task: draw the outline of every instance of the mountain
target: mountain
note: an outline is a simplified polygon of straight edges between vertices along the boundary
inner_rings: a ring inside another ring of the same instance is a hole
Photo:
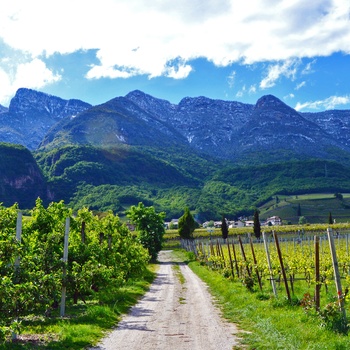
[[[333,128],[326,116],[314,118],[309,114],[299,113],[272,95],[263,96],[253,105],[231,101],[213,100],[205,97],[185,98],[176,105],[164,100],[158,99],[139,91],[132,91],[124,97],[119,97],[100,105],[86,110],[72,119],[64,119],[48,132],[40,145],[41,148],[51,148],[66,144],[87,144],[106,147],[121,144],[149,147],[186,147],[199,154],[204,154],[210,157],[242,163],[252,162],[256,163],[271,163],[285,159],[307,159],[311,157],[350,163],[350,143],[347,130],[341,126],[343,116],[350,126],[350,112],[339,113],[335,111],[331,112],[339,122]]]
[[[123,97],[118,97],[98,106],[93,107],[78,114],[75,118],[62,120],[62,122],[57,124],[45,137],[39,147],[55,147],[69,143],[74,144],[100,146],[113,146],[122,144],[161,147],[170,147],[177,144],[182,145],[186,144],[185,138],[175,129],[154,117],[155,116],[142,109],[134,103]]]
[[[306,159],[312,157],[340,161],[344,160],[344,155],[350,151],[349,146],[330,136],[329,132],[322,121],[305,117],[272,95],[268,95],[262,97],[258,100],[248,121],[241,127],[237,136],[239,143],[238,149],[241,157],[245,156],[251,159],[265,153],[265,163],[271,162],[270,159],[275,160],[276,156],[280,159]]]
[[[315,113],[300,113],[303,117],[321,126],[323,130],[327,133],[328,137],[346,146],[350,146],[350,137],[349,139],[350,131],[350,110],[331,110]]]
[[[173,105],[166,101],[156,99],[139,91],[134,91],[125,96],[132,101],[148,112],[151,113],[160,120],[170,125],[181,133],[191,148],[200,152],[208,154],[211,156],[226,159],[235,159],[238,143],[237,136],[241,126],[248,122],[251,116],[253,109],[253,105],[232,101],[213,100],[205,97],[187,98],[182,99],[178,105]]]
[[[72,118],[77,114],[91,107],[91,105],[76,99],[66,100],[33,90],[21,88],[17,92],[15,96],[11,101],[7,111],[4,106],[0,111],[0,141],[15,144],[20,144],[31,150],[36,149],[49,129],[60,120]]]

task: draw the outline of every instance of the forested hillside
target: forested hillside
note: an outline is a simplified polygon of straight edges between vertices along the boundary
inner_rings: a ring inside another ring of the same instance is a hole
[[[110,209],[122,215],[126,208],[141,201],[147,205],[154,205],[158,211],[165,211],[168,219],[181,216],[186,205],[194,212],[199,220],[219,219],[222,214],[233,218],[241,214],[251,214],[254,208],[262,204],[277,194],[291,194],[321,192],[350,192],[350,173],[348,168],[335,162],[316,160],[282,162],[276,164],[253,166],[237,166],[229,162],[214,162],[203,157],[177,152],[157,152],[153,149],[140,149],[132,147],[118,147],[106,149],[82,146],[68,146],[62,148],[36,154],[37,160],[47,178],[49,190],[53,200],[63,199],[76,209],[85,206],[102,211]]]

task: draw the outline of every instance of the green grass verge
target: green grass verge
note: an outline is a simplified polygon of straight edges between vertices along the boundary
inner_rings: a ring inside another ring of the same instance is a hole
[[[224,317],[236,324],[241,331],[239,335],[247,349],[282,349],[299,350],[306,349],[310,350],[331,349],[350,349],[350,338],[346,335],[337,333],[322,326],[319,318],[314,312],[306,313],[301,305],[291,305],[282,292],[277,299],[271,294],[262,293],[258,291],[248,291],[240,281],[233,281],[210,269],[196,261],[190,261],[189,266],[200,278],[208,284],[211,292],[218,302],[223,312]]]
[[[59,317],[58,312],[49,317],[39,316],[35,316],[29,317],[22,321],[22,331],[16,341],[10,341],[0,344],[0,350],[17,349],[38,349],[62,350],[60,349],[80,350],[95,344],[104,336],[105,332],[109,330],[119,322],[121,315],[126,313],[139,299],[148,289],[155,276],[155,271],[158,265],[150,265],[149,270],[142,279],[131,280],[124,286],[120,288],[110,289],[99,292],[98,301],[97,298],[86,303],[80,302],[76,305],[67,305],[65,318]]]

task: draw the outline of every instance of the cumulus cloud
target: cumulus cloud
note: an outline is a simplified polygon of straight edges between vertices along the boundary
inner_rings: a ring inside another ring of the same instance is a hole
[[[324,109],[328,110],[333,109],[340,105],[345,105],[349,103],[350,103],[350,95],[345,95],[347,96],[331,96],[323,100],[313,101],[311,101],[303,103],[298,102],[295,107],[295,110],[299,111],[303,109],[314,109],[318,110],[320,109]]]
[[[18,88],[25,87],[36,88],[38,89],[58,81],[62,78],[60,74],[56,74],[49,69],[43,61],[37,58],[31,59],[23,57],[17,61],[11,60],[5,57],[0,62],[0,100],[2,104],[7,104],[16,92]]]
[[[259,85],[263,89],[273,86],[282,75],[292,79],[294,67],[292,63],[303,57],[327,56],[335,52],[350,53],[349,0],[319,0],[315,1],[295,0],[291,1],[253,0],[248,1],[232,0],[154,0],[150,2],[138,0],[105,0],[101,2],[94,0],[15,0],[0,2],[0,40],[10,47],[30,57],[30,61],[37,59],[42,60],[55,54],[68,54],[83,50],[96,52],[96,60],[92,62],[86,75],[87,79],[112,78],[126,78],[138,75],[144,75],[150,78],[164,76],[176,79],[183,79],[192,73],[191,61],[200,58],[204,58],[216,65],[222,67],[237,62],[241,64],[250,64],[260,62],[279,62],[270,66],[267,75]]]

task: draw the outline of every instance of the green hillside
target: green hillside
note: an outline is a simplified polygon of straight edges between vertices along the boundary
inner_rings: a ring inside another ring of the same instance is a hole
[[[298,210],[300,210],[300,214],[305,217],[308,223],[328,223],[329,213],[331,212],[333,218],[337,223],[348,222],[350,221],[350,193],[342,193],[342,198],[336,198],[334,193],[314,193],[316,194],[292,195],[278,195],[260,207],[260,218],[265,219],[274,215],[280,216],[285,223],[290,223],[295,224],[299,222]]]
[[[49,190],[53,200],[64,200],[76,209],[86,205],[95,210],[112,210],[122,215],[128,207],[141,201],[148,205],[153,205],[159,211],[165,211],[168,219],[181,216],[185,207],[189,207],[199,220],[220,219],[222,214],[229,218],[234,218],[241,214],[250,215],[256,207],[262,207],[261,212],[262,216],[279,215],[286,221],[295,222],[298,202],[293,199],[297,194],[350,192],[350,172],[348,168],[337,163],[319,160],[293,161],[274,164],[254,166],[237,166],[229,162],[214,161],[200,155],[188,153],[188,150],[170,149],[166,151],[152,148],[124,146],[109,148],[98,148],[87,146],[68,146],[61,148],[37,153],[36,158],[48,181]],[[315,205],[319,202],[314,200],[309,203],[303,202],[305,214],[311,222],[322,220],[336,204],[339,204],[339,217],[342,209],[342,220],[346,219],[347,198],[340,204],[330,197],[328,204],[324,203],[322,208]],[[276,195],[283,199],[277,205],[273,202]]]

